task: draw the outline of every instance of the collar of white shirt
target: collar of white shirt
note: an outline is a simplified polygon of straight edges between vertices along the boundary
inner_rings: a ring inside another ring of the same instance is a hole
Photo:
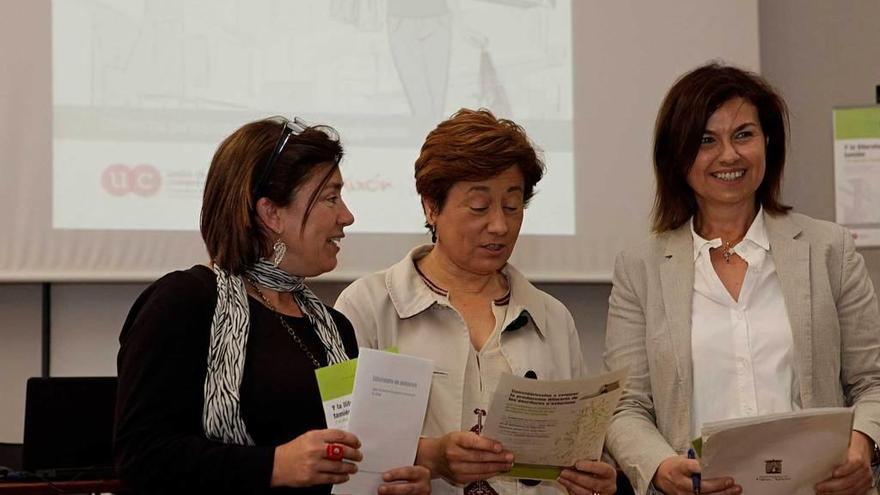
[[[427,286],[415,267],[415,261],[426,255],[434,245],[423,245],[413,248],[405,258],[391,267],[386,273],[386,287],[390,298],[400,318],[405,319],[412,317],[426,310],[435,304],[449,305],[447,298],[433,291]],[[507,320],[513,320],[525,313],[532,322],[535,330],[543,337],[546,331],[548,315],[546,295],[529,282],[524,275],[509,263],[501,271],[507,278],[510,288],[510,298],[507,311]],[[503,328],[508,329],[508,321]]]
[[[765,252],[769,251],[770,247],[764,217],[763,208],[761,207],[743,239],[734,248],[734,252],[742,257],[751,264],[752,255],[756,249],[760,249]],[[693,253],[695,263],[701,255],[708,256],[709,249],[719,247],[723,244],[720,238],[709,240],[703,238],[695,231],[694,227],[693,216],[689,221],[690,228],[694,242],[694,249]]]

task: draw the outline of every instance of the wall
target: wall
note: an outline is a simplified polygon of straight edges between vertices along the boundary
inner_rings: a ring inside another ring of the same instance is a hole
[[[832,107],[875,104],[875,88],[880,82],[880,0],[840,0],[835,2],[792,0],[764,0],[759,3],[759,20],[762,72],[783,94],[791,110],[791,147],[784,180],[784,199],[798,211],[814,217],[831,220],[835,219],[834,190]],[[880,287],[880,249],[861,249],[875,287]]]
[[[25,381],[28,376],[39,376],[41,372],[41,294],[41,286],[35,284],[0,285],[0,443],[21,443],[24,414]]]

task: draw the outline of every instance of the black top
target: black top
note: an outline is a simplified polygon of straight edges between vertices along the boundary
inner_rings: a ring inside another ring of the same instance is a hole
[[[274,447],[287,442],[307,431],[326,427],[312,362],[279,322],[278,315],[249,297],[250,328],[240,394],[242,415],[255,446],[228,445],[206,439],[202,427],[203,398],[210,331],[217,295],[215,274],[207,267],[199,265],[185,271],[172,272],[149,286],[135,302],[125,322],[120,337],[121,347],[117,359],[119,383],[116,417],[115,460],[119,476],[137,493],[250,493],[268,491],[274,460]],[[287,322],[322,365],[326,364],[326,352],[308,319],[285,316]],[[357,344],[351,324],[343,315],[331,308],[330,312],[336,323],[347,354],[356,358]],[[330,494],[330,485],[316,487],[271,491],[301,494]]]

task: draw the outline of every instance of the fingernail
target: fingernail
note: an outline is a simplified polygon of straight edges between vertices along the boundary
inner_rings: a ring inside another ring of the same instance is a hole
[[[505,455],[505,460],[508,462],[512,462],[514,459],[514,455],[511,453],[509,453]]]
[[[493,447],[493,451],[499,453],[503,450],[501,445],[499,444],[495,444]]]

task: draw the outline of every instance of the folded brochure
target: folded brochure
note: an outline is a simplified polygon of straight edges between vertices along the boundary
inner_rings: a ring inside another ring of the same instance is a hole
[[[503,475],[511,477],[544,480],[556,479],[564,468],[573,466],[576,461],[585,459],[598,460],[601,456],[606,432],[625,385],[628,370],[622,369],[592,377],[569,380],[535,380],[506,374],[501,377],[489,407],[486,423],[481,434],[499,442],[514,453],[515,463],[512,469]]]

